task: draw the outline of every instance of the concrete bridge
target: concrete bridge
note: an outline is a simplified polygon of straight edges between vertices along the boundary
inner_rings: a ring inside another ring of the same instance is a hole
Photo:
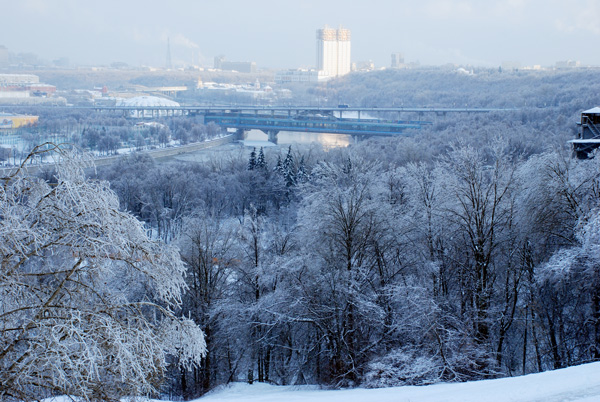
[[[254,129],[260,130],[267,134],[270,142],[277,143],[277,134],[281,131],[304,132],[344,134],[355,136],[387,136],[400,135],[407,129],[419,129],[423,126],[432,122],[374,119],[340,118],[332,115],[312,114],[300,114],[292,116],[266,115],[247,113],[231,113],[211,113],[204,115],[204,124],[213,123],[221,127],[237,130],[238,138],[244,139],[247,131]]]
[[[99,112],[117,112],[127,116],[135,116],[141,118],[155,118],[163,116],[175,116],[180,115],[199,116],[205,124],[213,123],[225,129],[236,129],[239,138],[243,138],[248,130],[257,129],[267,133],[270,142],[277,143],[277,134],[281,131],[327,133],[347,134],[354,136],[390,136],[403,135],[407,129],[419,129],[426,125],[431,125],[432,121],[420,120],[426,115],[445,115],[451,113],[483,113],[513,111],[517,109],[483,108],[442,108],[414,107],[349,107],[345,104],[334,107],[306,106],[250,106],[230,105],[228,106],[109,106],[91,108]],[[418,116],[419,120],[401,120],[399,115],[408,113]],[[378,119],[372,116],[386,116]]]

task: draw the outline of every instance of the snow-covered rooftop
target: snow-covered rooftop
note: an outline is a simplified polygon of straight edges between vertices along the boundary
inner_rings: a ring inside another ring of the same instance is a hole
[[[575,139],[567,141],[567,142],[575,144],[599,144],[600,142],[600,138],[593,138],[589,139]]]
[[[595,107],[593,108],[582,112],[582,113],[589,114],[600,114],[600,107]]]
[[[172,101],[168,99],[154,96],[139,96],[134,98],[125,99],[117,103],[117,106],[128,106],[151,107],[159,107],[163,106],[170,107],[177,107],[181,105],[176,102]]]

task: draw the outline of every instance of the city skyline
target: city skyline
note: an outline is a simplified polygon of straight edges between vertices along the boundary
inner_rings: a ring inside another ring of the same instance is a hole
[[[210,68],[215,56],[222,54],[232,60],[255,61],[259,68],[284,68],[315,67],[315,30],[327,24],[334,27],[342,25],[352,31],[352,61],[372,60],[378,67],[389,67],[391,53],[403,53],[406,62],[433,65],[452,63],[494,67],[506,62],[550,66],[561,60],[578,60],[583,65],[600,65],[600,54],[590,51],[590,44],[600,40],[600,2],[593,0],[575,0],[571,1],[511,0],[480,2],[473,0],[432,0],[395,2],[390,0],[374,0],[370,2],[314,1],[283,2],[272,0],[210,2],[206,1],[137,1],[120,2],[108,0],[99,4],[69,0],[25,0],[10,3],[9,14],[0,28],[0,43],[14,53],[34,53],[46,61],[67,57],[72,64],[107,65],[116,62],[125,62],[132,66],[148,65],[161,67],[166,64],[167,41],[169,40],[173,64],[195,64]]]

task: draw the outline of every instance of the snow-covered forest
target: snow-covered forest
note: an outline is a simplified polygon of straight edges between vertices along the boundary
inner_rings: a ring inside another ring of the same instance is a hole
[[[419,93],[430,106],[517,106],[521,110],[494,114],[446,116],[425,129],[400,138],[373,138],[345,148],[326,151],[317,145],[236,152],[200,163],[182,162],[159,163],[144,154],[128,155],[112,166],[99,168],[85,181],[77,159],[64,166],[56,180],[46,173],[47,181],[16,175],[4,179],[2,194],[2,292],[0,365],[1,397],[23,400],[43,390],[92,398],[116,398],[133,393],[187,399],[197,397],[219,385],[233,381],[376,387],[474,380],[546,371],[600,359],[600,159],[574,160],[566,141],[573,137],[579,112],[600,104],[598,72],[507,73],[467,76],[453,72],[385,72],[353,75],[319,89],[361,105],[417,102]]]
[[[132,157],[105,173],[127,208],[149,224],[163,239],[176,243],[188,268],[188,289],[181,312],[195,320],[206,334],[208,353],[200,368],[171,374],[171,389],[191,398],[218,384],[250,377],[279,384],[310,384],[383,386],[470,380],[540,371],[595,360],[600,335],[597,249],[599,160],[574,161],[565,150],[554,150],[524,158],[504,139],[496,139],[479,149],[465,143],[452,146],[432,161],[405,161],[411,141],[386,140],[326,153],[287,153],[262,165],[260,152],[254,163],[241,158],[222,166],[158,165],[146,157]],[[391,150],[389,161],[380,155]]]

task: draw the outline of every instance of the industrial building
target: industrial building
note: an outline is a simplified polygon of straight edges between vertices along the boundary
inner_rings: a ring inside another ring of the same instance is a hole
[[[336,29],[331,28],[326,25],[323,29],[316,30],[317,42],[317,69],[325,72],[325,74],[331,77],[336,77],[344,75],[351,71],[351,33],[349,29],[340,28]]]
[[[243,73],[256,73],[257,69],[255,62],[235,62],[226,60],[225,56],[216,56],[214,59],[214,68],[216,69],[228,71],[235,71]]]
[[[56,87],[48,84],[40,83],[38,76],[30,74],[0,74],[0,98],[27,98],[31,96],[52,96],[56,91]]]
[[[9,130],[18,128],[37,124],[38,120],[38,116],[22,115],[7,113],[0,113],[0,130]]]

